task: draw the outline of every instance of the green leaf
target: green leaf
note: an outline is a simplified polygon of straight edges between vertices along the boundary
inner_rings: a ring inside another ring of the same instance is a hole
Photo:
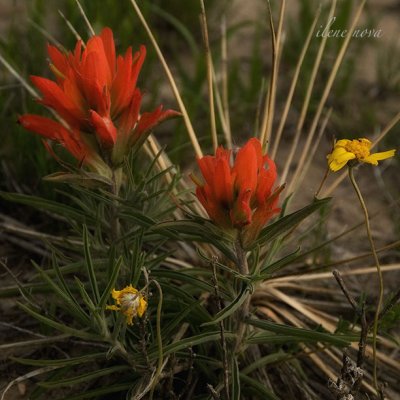
[[[290,343],[309,342],[315,343],[315,339],[309,339],[302,337],[290,335],[277,334],[271,333],[257,333],[259,334],[254,334],[246,339],[247,344],[268,344],[273,345],[271,344],[277,345]]]
[[[171,354],[183,349],[206,343],[214,341],[220,341],[220,331],[213,331],[182,339],[179,341],[165,346],[163,350],[164,356]],[[225,339],[231,339],[236,338],[236,334],[229,332],[225,332]],[[158,354],[157,350],[154,350],[149,353],[149,357],[153,360],[157,358]]]
[[[77,310],[82,312],[86,322],[87,323],[91,322],[89,317],[82,308],[69,288],[64,278],[59,265],[56,257],[54,253],[53,252],[52,258],[52,262],[54,270],[62,288],[69,297],[74,304],[75,304],[74,309],[76,308]]]
[[[61,288],[50,278],[46,272],[42,269],[32,260],[32,265],[35,267],[43,281],[47,283],[51,288],[54,293],[61,299],[62,299],[64,304],[61,304],[61,306],[69,311],[73,315],[82,322],[86,324],[86,323],[90,322],[90,318],[76,301],[71,292]]]
[[[87,292],[83,283],[79,279],[79,278],[75,276],[75,281],[82,298],[83,302],[86,304],[89,309],[92,316],[99,317],[98,312],[95,305]]]
[[[232,400],[241,400],[241,392],[240,377],[238,364],[237,360],[235,356],[232,357],[231,370],[231,396]]]
[[[240,378],[243,383],[246,383],[246,386],[251,390],[257,393],[258,394],[260,399],[267,400],[280,400],[275,394],[271,392],[261,383],[257,380],[249,377],[247,375],[241,374],[240,373]]]
[[[102,396],[110,393],[125,392],[129,390],[132,386],[132,383],[121,383],[123,384],[109,385],[91,390],[85,390],[85,392],[78,395],[72,396],[68,396],[68,400],[79,400],[91,398],[102,398]]]
[[[111,180],[100,175],[94,173],[90,173],[85,171],[85,173],[75,174],[63,172],[59,172],[53,173],[42,178],[47,181],[55,182],[60,183],[70,183],[90,188],[98,188],[100,184],[108,188],[112,184]]]
[[[193,304],[194,309],[192,313],[188,314],[188,318],[192,324],[199,325],[204,322],[210,321],[211,317],[205,308],[198,301],[198,300],[186,291],[175,285],[170,284],[163,287],[163,291],[167,294],[172,296],[187,304],[188,306]]]
[[[309,205],[293,213],[283,217],[279,219],[275,222],[269,225],[262,230],[257,240],[254,241],[250,247],[251,249],[258,245],[262,245],[273,240],[282,234],[288,231],[293,228],[302,221],[310,215],[324,206],[332,199],[326,197],[325,199],[315,200]]]
[[[292,357],[293,356],[280,351],[276,353],[275,353],[259,358],[246,367],[242,370],[242,374],[243,374],[247,375],[256,370],[260,368],[264,368],[267,365],[279,362],[288,359]]]
[[[244,302],[248,297],[252,290],[251,286],[246,286],[242,291],[236,298],[236,299],[223,309],[216,314],[213,320],[202,324],[202,327],[216,324],[225,319],[231,315],[237,310],[241,307]]]
[[[98,341],[99,337],[95,335],[82,330],[71,328],[63,324],[57,322],[38,313],[33,310],[27,306],[21,303],[17,302],[18,305],[27,313],[44,324],[66,334],[84,339]]]
[[[50,212],[84,223],[89,219],[86,214],[72,207],[57,202],[34,196],[16,193],[9,193],[0,191],[0,195],[3,199],[21,204],[25,204],[38,209]]]
[[[241,274],[230,266],[227,266],[223,264],[218,261],[216,261],[207,256],[200,248],[197,248],[196,250],[201,259],[202,259],[210,265],[213,263],[218,268],[216,269],[221,269],[232,275],[238,279],[241,280],[248,281],[252,280],[249,277],[249,276]],[[210,276],[211,274],[212,276],[212,271],[208,271]]]
[[[314,330],[310,330],[279,324],[268,321],[251,318],[250,317],[247,321],[249,324],[257,327],[261,329],[283,335],[289,335],[294,337],[317,342],[324,342],[339,346],[348,346],[352,340],[357,341],[359,338],[355,336],[353,337],[332,334],[323,332],[319,332]],[[254,340],[259,335],[254,335],[250,340]]]
[[[296,251],[267,266],[263,268],[262,269],[260,273],[259,279],[264,279],[267,277],[272,275],[273,273],[278,271],[284,267],[292,263],[293,261],[297,259],[300,251],[300,247]]]
[[[84,248],[85,260],[85,264],[88,274],[90,285],[95,301],[96,306],[100,300],[100,296],[97,281],[95,274],[93,262],[91,257],[87,226],[83,224],[83,238]]]
[[[129,211],[120,213],[121,220],[122,219],[124,219],[135,222],[137,224],[145,228],[149,228],[155,225],[156,225],[156,221],[151,218],[142,213],[142,212],[129,208]]]
[[[100,377],[109,375],[114,373],[133,369],[127,365],[118,365],[112,367],[101,369],[97,369],[88,373],[84,374],[80,374],[79,376],[75,376],[70,378],[66,378],[54,381],[39,382],[38,385],[49,389],[54,388],[65,386],[70,386],[78,384],[95,379]]]
[[[178,280],[205,291],[209,292],[213,290],[214,286],[210,283],[197,278],[183,272],[168,270],[164,270],[161,269],[157,270],[153,270],[152,275],[157,278],[166,278],[170,280]]]
[[[87,355],[72,358],[64,359],[47,359],[49,360],[41,359],[27,359],[15,357],[11,357],[12,360],[24,365],[35,366],[39,367],[52,366],[58,366],[63,367],[82,364],[90,362],[97,359],[106,359],[107,354],[105,351],[100,353],[86,354]]]
[[[153,227],[152,232],[161,234],[180,241],[184,240],[191,241],[196,241],[206,243],[210,243],[223,253],[228,259],[235,261],[236,257],[233,251],[232,238],[228,237],[224,232],[210,222],[199,218],[195,220],[189,220],[171,221],[160,223]]]
[[[122,256],[120,256],[117,261],[112,270],[112,273],[109,279],[108,278],[108,283],[105,289],[99,302],[99,308],[101,311],[104,307],[108,298],[109,298],[111,292],[114,287],[119,274],[120,269],[122,264]]]
[[[195,301],[191,304],[182,304],[183,308],[183,310],[182,311],[178,313],[177,304],[176,305],[176,300],[174,300],[176,311],[173,317],[163,329],[162,328],[162,333],[163,337],[171,337],[171,335],[173,331],[181,322],[186,316],[192,312],[198,307],[200,306],[200,300],[196,301]]]

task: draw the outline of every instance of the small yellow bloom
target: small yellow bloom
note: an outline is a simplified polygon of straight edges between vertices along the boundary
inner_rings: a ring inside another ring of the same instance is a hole
[[[112,297],[115,301],[116,305],[106,306],[106,309],[111,310],[118,311],[125,315],[126,319],[128,325],[133,325],[133,317],[142,317],[145,312],[147,308],[147,303],[142,294],[136,289],[131,285],[130,285],[119,291],[114,289],[112,291]]]
[[[374,165],[378,165],[378,161],[393,157],[395,153],[394,149],[388,151],[371,154],[370,150],[372,143],[367,138],[359,138],[361,139],[350,140],[346,139],[338,140],[335,144],[332,153],[327,156],[329,168],[335,172],[342,168],[351,160],[367,163]]]

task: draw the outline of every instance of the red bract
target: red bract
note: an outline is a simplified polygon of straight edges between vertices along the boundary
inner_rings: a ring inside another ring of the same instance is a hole
[[[197,182],[196,195],[215,224],[225,229],[237,229],[242,231],[247,242],[256,238],[262,228],[271,217],[279,211],[277,205],[282,187],[272,190],[277,176],[275,163],[267,155],[263,155],[260,141],[253,137],[238,151],[232,167],[231,162],[231,151],[220,147],[216,151],[216,156],[206,156],[197,160],[204,179],[204,185]]]
[[[63,119],[64,124],[45,118],[32,115],[24,115],[18,120],[24,127],[47,138],[60,143],[75,157],[88,164],[93,163],[94,155],[100,155],[106,163],[112,167],[118,166],[134,144],[160,122],[179,113],[171,110],[162,111],[162,106],[151,112],[140,113],[142,94],[136,86],[138,76],[146,55],[146,48],[142,46],[134,55],[129,47],[124,56],[116,55],[112,29],[104,28],[100,35],[92,37],[87,43],[86,48],[82,49],[82,42],[78,41],[73,52],[64,53],[52,45],[48,45],[48,53],[51,61],[50,65],[57,82],[33,75],[30,79],[43,96],[39,102],[55,111]]]

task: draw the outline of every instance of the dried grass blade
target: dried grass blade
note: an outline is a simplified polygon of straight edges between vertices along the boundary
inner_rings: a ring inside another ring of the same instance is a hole
[[[321,140],[332,113],[332,108],[330,108],[327,113],[321,125],[319,132],[311,150],[304,166],[301,172],[300,176],[296,181],[294,185],[293,191],[295,192],[297,191],[311,166],[312,162],[317,151]]]
[[[216,103],[218,114],[221,123],[222,131],[223,131],[227,148],[231,149],[232,147],[232,142],[230,134],[230,129],[229,122],[228,118],[226,116],[222,99],[220,93],[218,89],[217,80],[215,73],[213,69],[213,74],[214,92]]]
[[[321,41],[310,77],[302,107],[298,121],[296,127],[295,135],[292,144],[289,154],[285,163],[284,169],[281,175],[281,185],[285,182],[296,151],[297,150],[300,137],[304,124],[310,102],[317,74],[320,66],[327,41],[327,36],[324,36]],[[333,16],[335,11],[336,5],[336,0],[334,0],[332,3],[328,18],[328,22]]]
[[[85,12],[79,0],[75,0],[76,3],[83,18],[88,28],[89,32],[91,36],[95,36],[95,32],[87,17]]]
[[[225,15],[223,15],[221,23],[221,68],[222,90],[222,106],[226,128],[224,130],[225,137],[226,143],[228,148],[232,148],[232,137],[230,123],[229,99],[228,84],[228,54],[227,43],[226,22]]]
[[[343,44],[340,49],[327,82],[320,100],[307,137],[306,142],[304,147],[293,178],[290,183],[287,193],[291,193],[296,182],[303,167],[305,160],[309,155],[309,150],[318,125],[322,112],[336,77],[338,71],[350,42],[353,33],[363,10],[366,0],[363,0],[357,9],[350,28],[348,29],[349,33],[344,40]]]
[[[274,110],[275,106],[275,102],[277,82],[278,77],[279,61],[281,49],[281,41],[286,1],[282,0],[277,34],[276,37],[273,23],[271,7],[270,6],[270,2],[268,1],[269,18],[272,40],[272,69],[269,90],[266,98],[260,140],[265,150],[268,148],[268,142],[272,128]]]
[[[82,38],[71,23],[59,9],[58,11],[59,13],[65,22],[67,26],[75,37],[77,41],[81,41],[83,48],[87,47],[83,39]]]
[[[39,96],[36,92],[28,83],[7,61],[2,55],[0,52],[0,61],[9,72],[10,74],[14,76],[27,91],[35,98],[39,98]]]
[[[208,92],[209,98],[210,120],[211,133],[213,148],[215,153],[218,146],[218,142],[216,126],[215,109],[214,103],[213,82],[213,64],[209,41],[208,32],[206,13],[204,4],[204,0],[200,0],[201,11],[200,18],[202,30],[205,51],[207,67],[207,74]]]
[[[136,13],[147,33],[150,39],[163,67],[171,86],[173,92],[179,106],[181,112],[194,150],[197,157],[202,157],[203,155],[202,151],[200,146],[195,132],[185,106],[182,99],[174,78],[152,32],[135,0],[131,0],[131,3]]]
[[[319,7],[309,31],[305,42],[302,48],[295,70],[287,98],[277,131],[276,136],[274,140],[272,149],[270,155],[272,159],[276,159],[276,155],[280,142],[284,126],[286,122],[289,111],[297,84],[301,68],[307,51],[314,33],[315,28],[321,11],[321,7]]]
[[[332,274],[330,271],[328,272],[312,273],[308,273],[304,275],[298,275],[294,278],[289,276],[287,277],[283,277],[272,279],[267,282],[272,283],[290,282],[294,280],[299,281],[310,281],[322,279],[332,279]],[[342,276],[352,275],[356,275],[371,274],[376,273],[376,267],[361,267],[363,268],[358,268],[347,271],[340,272]],[[400,263],[396,264],[391,264],[382,266],[382,272],[396,271],[400,270]]]

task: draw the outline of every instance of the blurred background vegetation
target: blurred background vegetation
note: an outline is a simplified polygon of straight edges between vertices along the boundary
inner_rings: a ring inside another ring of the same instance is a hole
[[[387,17],[391,13],[395,20],[400,15],[396,1],[368,1],[361,26],[383,29],[383,38],[354,39],[341,68],[328,102],[334,111],[327,130],[330,136],[345,137],[371,136],[397,113],[398,92],[400,84],[399,43]],[[207,0],[206,4],[211,42],[217,78],[221,60],[221,21],[226,13],[229,63],[229,96],[231,123],[234,139],[239,145],[240,138],[252,135],[255,127],[261,87],[265,89],[271,66],[270,36],[265,1],[253,0],[242,6],[239,1]],[[199,18],[200,6],[197,0],[186,1],[183,6],[181,0],[154,0],[141,2],[141,6],[177,79],[192,120],[204,146],[210,145],[206,86],[206,69]],[[76,40],[62,15],[72,24],[85,41],[88,37],[88,31],[77,6],[75,0],[55,0],[50,3],[44,0],[2,0],[2,11],[0,50],[2,56],[27,79],[30,74],[51,76],[47,63],[46,42],[54,42],[72,50]],[[40,178],[58,169],[55,161],[47,153],[38,137],[25,132],[15,122],[18,115],[26,112],[43,113],[42,109],[6,69],[1,67],[0,78],[1,175],[0,186],[2,190],[45,193],[54,197],[54,191]],[[150,108],[161,102],[172,109],[176,104],[151,45],[135,14],[129,1],[101,0],[82,0],[81,4],[97,33],[105,26],[112,26],[120,52],[131,45],[135,49],[142,43],[147,44],[148,54],[138,85],[146,92],[145,108]],[[300,50],[320,4],[323,9],[316,29],[325,26],[330,1],[298,0],[287,2],[288,11],[285,23],[285,45],[281,62],[277,104],[278,116],[283,107]],[[183,122],[177,120],[168,123],[157,131],[157,137],[166,146],[173,161],[184,164],[193,160]],[[291,140],[317,50],[320,38],[314,37],[302,68],[301,75],[285,131],[284,143]],[[311,116],[316,106],[342,39],[332,38],[327,41],[327,47],[311,105]],[[346,29],[356,2],[352,0],[338,0],[334,29]],[[399,127],[395,127],[387,140],[389,147],[398,146]],[[279,1],[271,1],[276,20],[279,12]]]

